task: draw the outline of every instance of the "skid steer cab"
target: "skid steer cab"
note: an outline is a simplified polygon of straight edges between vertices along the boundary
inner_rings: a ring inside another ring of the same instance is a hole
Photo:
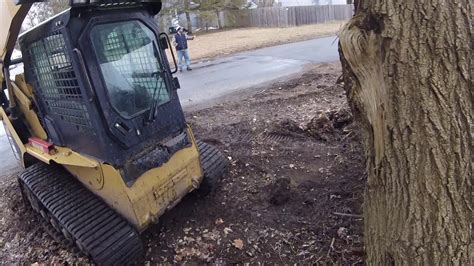
[[[57,241],[76,245],[85,254],[100,264],[119,264],[137,261],[143,252],[139,234],[193,190],[198,188],[208,193],[216,179],[224,174],[228,164],[226,158],[214,147],[195,140],[191,129],[186,123],[177,92],[179,81],[172,76],[176,71],[176,60],[172,71],[165,52],[170,47],[168,35],[159,32],[154,16],[161,10],[161,1],[122,1],[72,0],[69,9],[24,33],[18,39],[23,58],[19,60],[10,60],[11,52],[22,21],[33,1],[17,1],[18,6],[7,3],[5,8],[13,10],[8,37],[5,42],[6,52],[2,61],[3,67],[0,114],[14,151],[25,167],[25,171],[19,175],[19,183],[24,197],[39,214],[55,230],[50,230]],[[10,66],[20,62],[24,63],[24,73],[11,78],[8,70]]]

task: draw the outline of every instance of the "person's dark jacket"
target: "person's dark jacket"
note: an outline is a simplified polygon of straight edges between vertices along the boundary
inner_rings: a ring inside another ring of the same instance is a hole
[[[177,33],[176,35],[175,33],[175,40],[177,44],[176,49],[177,50],[183,50],[188,49],[187,37],[185,33],[181,34]]]

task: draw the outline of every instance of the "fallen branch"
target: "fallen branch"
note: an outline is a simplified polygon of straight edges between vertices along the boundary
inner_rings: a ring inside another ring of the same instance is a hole
[[[347,138],[353,134],[353,131],[350,132],[341,139],[341,141],[343,141]]]
[[[329,257],[331,250],[335,249],[334,248],[334,244],[335,238],[332,238],[332,240],[330,246],[328,250],[327,257]]]

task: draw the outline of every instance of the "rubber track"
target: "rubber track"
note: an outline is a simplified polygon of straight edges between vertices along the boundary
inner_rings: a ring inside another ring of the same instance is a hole
[[[96,263],[100,265],[122,265],[133,264],[143,256],[143,246],[138,232],[123,218],[113,210],[104,202],[87,189],[69,173],[59,166],[39,163],[28,168],[19,176],[21,184],[35,196],[41,207],[53,216],[58,224],[71,235],[75,243],[80,245],[79,249]],[[51,231],[59,232],[51,227]]]
[[[214,182],[226,173],[229,167],[229,162],[227,158],[215,147],[201,141],[197,141],[198,148],[200,153],[200,157],[201,163],[204,173],[205,178],[212,182]]]

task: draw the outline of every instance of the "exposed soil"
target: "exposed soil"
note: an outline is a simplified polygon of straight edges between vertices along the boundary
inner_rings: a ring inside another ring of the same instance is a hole
[[[302,77],[269,87],[238,102],[223,104],[208,109],[187,113],[188,121],[193,127],[197,137],[220,148],[231,161],[230,173],[220,180],[215,191],[204,198],[192,192],[175,208],[163,216],[159,225],[154,226],[144,233],[144,244],[146,248],[145,262],[191,263],[244,263],[248,262],[285,263],[335,263],[346,264],[363,263],[363,249],[361,209],[362,193],[365,182],[363,155],[341,85],[336,84],[341,68],[336,64],[325,64],[313,68]],[[1,217],[0,260],[4,263],[32,263],[36,262],[79,263],[87,261],[54,243],[40,226],[32,211],[23,205],[14,177],[1,177],[0,182],[0,207]]]

